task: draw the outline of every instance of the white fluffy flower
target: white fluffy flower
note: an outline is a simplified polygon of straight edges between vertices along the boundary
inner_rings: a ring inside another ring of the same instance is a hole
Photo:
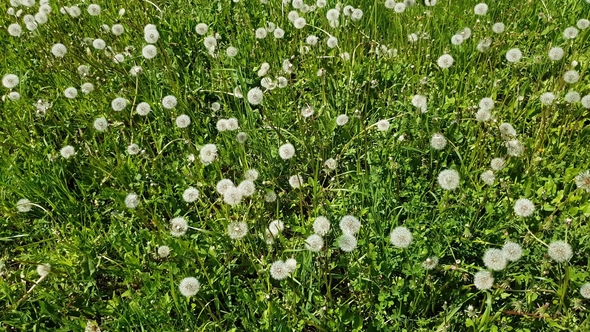
[[[506,162],[505,159],[498,157],[497,158],[493,158],[490,163],[491,168],[496,171],[500,170],[503,168],[504,168]]]
[[[504,32],[505,31],[505,27],[504,23],[500,22],[496,22],[492,27],[492,31],[497,34],[500,34]]]
[[[349,120],[349,117],[345,114],[340,114],[336,119],[336,124],[339,126],[343,126],[347,124]]]
[[[167,109],[173,109],[177,104],[177,98],[171,95],[167,95],[169,96],[165,96],[162,100],[162,106]]]
[[[242,191],[243,196],[248,197],[254,194],[255,192],[255,185],[253,181],[251,180],[244,180],[239,184],[237,188],[241,191]]]
[[[385,119],[377,122],[376,124],[378,131],[385,131],[389,129],[390,125],[389,121]]]
[[[108,125],[108,122],[105,117],[96,118],[93,124],[94,128],[98,131],[103,131],[107,129]]]
[[[208,29],[208,28],[207,24],[203,23],[200,23],[196,25],[195,29],[197,33],[197,34],[201,35],[205,35],[207,33]]]
[[[293,175],[291,176],[290,176],[288,181],[290,185],[293,189],[296,189],[300,187],[304,184],[304,182],[303,178],[299,175]]]
[[[134,193],[130,193],[126,196],[125,200],[125,204],[127,208],[131,209],[135,209],[139,204],[140,200],[138,195]]]
[[[484,265],[488,268],[495,271],[499,271],[504,269],[507,265],[507,261],[502,250],[493,248],[489,248],[485,253],[483,257]]]
[[[440,172],[438,176],[438,182],[441,187],[445,190],[453,190],[457,188],[459,184],[460,180],[460,178],[459,174],[456,170],[448,169]]]
[[[52,53],[55,57],[60,58],[64,57],[67,52],[67,50],[66,46],[60,43],[55,43],[57,44],[54,44],[51,50]]]
[[[215,144],[206,144],[201,148],[200,153],[200,159],[203,164],[207,165],[211,163],[217,158],[218,152],[217,148]]]
[[[186,220],[182,217],[175,217],[170,221],[171,233],[172,236],[179,237],[185,234],[188,228],[188,225]]]
[[[324,242],[322,237],[316,234],[313,234],[308,237],[305,241],[305,248],[313,252],[318,252],[323,248]]]
[[[519,260],[522,256],[522,248],[519,244],[512,242],[506,242],[503,247],[502,251],[506,259],[513,262]]]
[[[201,286],[199,282],[196,278],[192,277],[187,277],[182,280],[179,286],[179,290],[182,295],[186,297],[190,297],[196,295],[200,289]]]
[[[356,235],[360,229],[361,225],[360,221],[355,217],[351,215],[347,215],[343,217],[342,218],[339,224],[339,225],[341,229],[344,234]]]
[[[488,9],[488,5],[484,3],[479,3],[474,7],[474,11],[475,15],[484,15],[487,13]]]
[[[563,241],[556,241],[549,244],[548,249],[548,254],[555,262],[561,263],[569,261],[573,257],[573,252],[571,246],[567,243]]]
[[[199,190],[193,187],[188,187],[190,188],[185,189],[182,196],[184,201],[190,203],[196,201],[199,197]]]
[[[478,271],[474,276],[474,284],[477,289],[482,290],[486,290],[492,288],[494,283],[494,279],[490,271]]]
[[[21,212],[29,212],[33,206],[29,200],[27,199],[21,199],[17,201],[16,206],[18,211]]]
[[[329,221],[326,217],[322,216],[318,216],[314,221],[313,226],[314,233],[321,236],[324,236],[329,232],[331,225]]]
[[[157,54],[157,48],[153,45],[149,44],[149,45],[144,46],[142,50],[142,56],[146,59],[153,59]]]
[[[65,146],[60,150],[60,152],[61,156],[66,159],[67,159],[75,155],[75,150],[73,146],[69,145]]]
[[[276,280],[282,280],[288,277],[290,273],[290,268],[286,265],[284,261],[280,260],[278,260],[273,263],[270,268],[270,273],[272,278]]]
[[[554,47],[549,50],[548,55],[549,59],[553,61],[558,61],[562,59],[565,53],[563,49],[560,47]]]
[[[390,236],[390,241],[395,247],[402,248],[407,248],[412,242],[413,238],[412,234],[407,228],[402,226],[397,227],[391,231]]]
[[[44,277],[48,275],[51,271],[51,265],[49,264],[39,264],[36,269],[36,270],[40,277]]]
[[[185,128],[189,126],[191,122],[191,120],[189,116],[185,114],[182,114],[178,116],[175,121],[177,127],[180,128]]]
[[[443,134],[439,133],[435,133],[431,138],[430,143],[431,147],[436,150],[443,150],[447,143],[447,141]]]
[[[114,111],[122,111],[127,105],[127,101],[126,99],[121,97],[116,97],[118,98],[113,99],[111,103],[111,106]]]
[[[522,52],[517,48],[513,48],[509,50],[508,50],[506,54],[506,58],[508,62],[514,63],[519,61],[522,57]]]
[[[555,99],[555,95],[553,93],[549,92],[546,92],[542,94],[539,99],[540,99],[541,103],[546,106],[551,105]]]
[[[422,113],[425,113],[427,110],[427,97],[422,95],[417,94],[412,97],[412,101],[411,101],[413,106],[420,109]]]
[[[353,236],[355,235],[347,234],[343,234],[343,235],[339,237],[337,241],[340,248],[342,250],[346,252],[350,252],[354,250],[357,246],[357,239]]]
[[[170,249],[168,246],[162,245],[157,248],[157,253],[160,258],[164,258],[168,257],[170,253]]]
[[[227,228],[227,232],[230,238],[235,240],[236,239],[240,239],[246,236],[248,232],[248,227],[247,223],[243,222],[233,222],[229,224]]]
[[[514,207],[514,211],[517,216],[523,217],[527,217],[532,215],[535,210],[535,207],[533,203],[528,199],[524,198],[519,198],[515,203]]]
[[[493,184],[495,180],[495,176],[493,172],[494,171],[488,170],[481,173],[480,177],[483,182],[488,185],[493,185]]]
[[[453,57],[449,54],[444,54],[438,58],[437,63],[439,67],[444,69],[449,68],[453,65],[454,61]]]
[[[142,103],[137,104],[136,109],[135,109],[138,115],[145,116],[151,112],[151,107],[148,103],[144,102],[140,102]]]
[[[3,76],[2,81],[2,85],[6,88],[11,89],[15,87],[19,84],[20,80],[19,80],[18,76],[17,76],[13,74],[7,74]]]
[[[293,145],[289,143],[288,143],[281,145],[279,148],[279,155],[283,160],[287,160],[292,158],[295,154],[295,149]]]
[[[247,94],[247,98],[249,103],[253,105],[257,105],[261,103],[263,99],[263,93],[261,89],[257,87],[250,89]]]

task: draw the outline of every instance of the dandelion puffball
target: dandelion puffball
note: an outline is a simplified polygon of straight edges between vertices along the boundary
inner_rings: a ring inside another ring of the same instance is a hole
[[[405,227],[401,226],[397,227],[391,231],[390,236],[390,241],[395,247],[402,248],[407,248],[412,243],[413,239],[412,233]]]
[[[440,68],[445,69],[449,68],[453,65],[454,61],[453,57],[449,54],[444,54],[438,58],[437,63]]]
[[[474,284],[477,289],[482,290],[486,290],[492,288],[494,283],[494,279],[490,271],[478,271],[474,276]]]
[[[535,210],[535,207],[533,203],[528,199],[524,198],[519,198],[515,203],[514,207],[514,211],[517,216],[523,217],[527,217],[531,215],[532,215]]]
[[[230,238],[235,240],[240,239],[246,236],[248,232],[248,227],[247,223],[243,222],[233,222],[228,225],[227,231],[228,235]]]
[[[255,87],[248,91],[247,95],[247,99],[249,103],[253,105],[257,105],[261,103],[263,99],[263,93],[261,89],[257,87]]]
[[[201,286],[199,282],[196,278],[192,277],[187,277],[182,280],[179,286],[179,290],[182,295],[186,297],[190,297],[196,295],[200,289]]]
[[[489,248],[485,253],[483,257],[483,261],[485,266],[490,269],[495,271],[499,271],[504,269],[507,265],[507,261],[505,256],[502,250],[493,248]]]
[[[170,222],[171,235],[177,237],[179,237],[185,234],[188,228],[188,225],[186,220],[182,217],[174,217]]]
[[[289,143],[288,143],[281,145],[279,148],[279,155],[283,160],[287,160],[292,158],[295,154],[295,149],[293,145]]]
[[[559,263],[567,262],[572,258],[573,252],[571,246],[567,243],[563,241],[556,241],[549,244],[548,249],[548,254],[550,258]]]
[[[459,174],[456,170],[448,169],[440,172],[438,178],[438,182],[441,187],[445,190],[453,190],[457,188],[459,184],[460,180],[460,178]]]
[[[199,190],[193,187],[189,187],[184,191],[182,196],[184,201],[188,203],[191,203],[195,201],[199,198]]]

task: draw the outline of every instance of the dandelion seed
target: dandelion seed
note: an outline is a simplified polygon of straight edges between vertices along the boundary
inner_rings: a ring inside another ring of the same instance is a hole
[[[235,187],[234,183],[231,180],[227,179],[223,179],[219,181],[216,186],[216,189],[219,194],[224,195],[227,191],[229,189]]]
[[[271,203],[276,201],[277,197],[276,193],[273,191],[267,191],[265,194],[264,199],[266,202]]]
[[[288,17],[289,21],[293,23],[295,20],[299,18],[299,14],[295,11],[291,11],[288,13]]]
[[[580,288],[580,295],[585,298],[588,299],[590,299],[590,283],[584,283]]]
[[[199,281],[196,278],[192,277],[187,277],[182,280],[179,286],[179,290],[182,295],[186,297],[190,297],[196,295],[199,291],[201,286]]]
[[[318,252],[323,248],[324,242],[321,236],[317,235],[318,234],[313,234],[308,237],[305,241],[305,248],[310,251],[314,252]]]
[[[228,57],[232,57],[232,58],[236,56],[238,52],[237,48],[233,47],[234,46],[229,46],[226,50],[226,54]]]
[[[205,35],[207,33],[208,29],[208,28],[207,24],[203,23],[200,23],[196,25],[195,29],[197,33],[197,34],[201,35]]]
[[[98,131],[105,131],[108,127],[108,123],[106,119],[107,118],[102,117],[95,119],[95,120],[93,124],[94,128]]]
[[[282,260],[278,260],[271,265],[270,272],[272,278],[276,280],[282,280],[288,277],[290,273],[290,270]]]
[[[305,118],[307,118],[313,115],[314,113],[314,108],[309,105],[302,107],[301,111],[301,115]]]
[[[168,246],[162,245],[157,248],[157,253],[160,258],[164,258],[168,257],[170,253],[170,249]]]
[[[139,197],[137,194],[133,193],[129,193],[126,197],[125,200],[125,204],[127,208],[131,209],[135,209],[139,204]]]
[[[581,99],[581,97],[579,93],[575,91],[570,91],[572,92],[568,92],[564,97],[564,100],[568,103],[573,104],[579,102]]]
[[[13,74],[7,74],[3,76],[2,80],[2,84],[5,88],[10,89],[14,88],[15,87],[19,84],[20,80],[19,80],[18,76],[17,76]]]
[[[324,236],[329,232],[331,225],[329,221],[326,217],[322,216],[317,216],[314,221],[313,226],[314,233],[320,236]]]
[[[327,1],[325,0],[317,0],[316,5],[318,8],[322,8],[326,6],[327,5]]]
[[[248,91],[247,96],[248,102],[253,105],[257,105],[261,103],[263,99],[263,93],[261,89],[257,87],[255,87]]]
[[[81,11],[78,6],[75,5],[68,8],[67,9],[67,13],[72,17],[76,17],[80,16],[81,12]]]
[[[276,237],[278,234],[284,230],[284,224],[282,221],[278,220],[274,220],[269,223],[268,229],[272,235]]]
[[[440,68],[445,69],[449,68],[453,65],[454,61],[453,57],[449,54],[444,54],[438,58],[437,63]]]
[[[341,229],[344,234],[356,235],[360,229],[361,225],[360,221],[355,217],[351,215],[347,215],[343,217],[342,218],[339,225]]]
[[[143,71],[142,67],[138,66],[133,66],[130,70],[130,75],[134,76],[134,77],[141,73]]]
[[[589,109],[590,109],[590,94],[581,98],[581,103],[584,108]]]
[[[253,181],[251,180],[244,180],[239,184],[237,188],[242,191],[243,196],[248,197],[254,194],[255,192],[255,185]]]
[[[492,98],[486,97],[487,98],[482,98],[479,103],[479,105],[480,109],[487,110],[489,110],[488,111],[493,109],[495,105],[495,103]]]
[[[522,57],[522,52],[517,48],[513,48],[509,50],[508,50],[506,54],[506,58],[508,62],[514,63],[520,61],[520,60]]]
[[[568,261],[573,257],[573,252],[571,246],[567,243],[563,241],[556,241],[549,244],[548,249],[548,255],[555,261],[559,263],[563,263]]]
[[[407,248],[412,243],[413,239],[412,233],[405,227],[401,226],[397,227],[391,231],[390,236],[390,241],[395,247],[402,248]]]
[[[78,93],[76,88],[72,87],[68,87],[68,88],[64,90],[64,96],[69,99],[75,99]]]
[[[486,251],[483,257],[484,265],[491,270],[498,271],[502,270],[506,267],[507,263],[506,259],[502,250],[498,249],[491,248]]]
[[[563,35],[565,39],[573,39],[577,37],[579,30],[574,27],[569,27],[564,30]]]
[[[171,95],[167,95],[169,96],[165,96],[162,101],[162,106],[167,109],[173,109],[177,104],[177,98]]]
[[[336,124],[339,126],[343,126],[347,124],[349,120],[349,117],[345,114],[340,114],[336,119]]]
[[[476,49],[480,52],[487,52],[491,46],[492,42],[492,40],[491,39],[486,37],[481,40],[480,41],[476,47]]]
[[[191,203],[195,201],[199,198],[199,190],[193,187],[188,187],[190,188],[185,189],[182,196],[184,201],[188,203]]]
[[[285,32],[284,30],[280,28],[276,28],[273,33],[274,37],[278,39],[282,39],[284,36]]]
[[[514,207],[514,211],[517,216],[524,217],[528,217],[532,215],[535,210],[535,207],[533,203],[528,199],[524,198],[519,198],[515,203]]]
[[[464,40],[463,36],[459,34],[456,34],[451,37],[451,43],[454,45],[460,45],[462,44]]]
[[[334,9],[329,9],[326,14],[326,19],[327,17],[328,21],[334,21],[339,19],[340,12],[339,11],[339,10],[332,8]]]
[[[61,156],[66,159],[68,159],[74,155],[75,155],[75,150],[73,146],[69,145],[65,146],[60,150],[60,152]]]
[[[545,92],[540,96],[540,100],[543,105],[548,106],[552,104],[555,99],[555,95],[553,93],[549,92]]]
[[[474,276],[474,284],[477,289],[482,290],[486,290],[492,288],[494,283],[494,279],[490,271],[478,271]]]
[[[346,252],[350,252],[354,250],[357,246],[357,239],[353,236],[355,235],[347,234],[343,234],[343,235],[339,237],[337,241],[340,248],[342,250]]]
[[[408,41],[411,43],[417,42],[418,40],[419,39],[417,34],[415,33],[413,33],[408,35]]]
[[[142,56],[146,59],[153,59],[157,54],[157,48],[153,45],[150,44],[143,47],[142,52]]]
[[[389,129],[390,125],[389,121],[385,119],[383,120],[381,120],[376,123],[378,132],[379,131],[385,131]]]
[[[578,72],[574,70],[569,70],[564,74],[563,78],[566,83],[572,84],[577,83],[580,77]]]
[[[506,260],[514,262],[518,260],[522,257],[522,248],[519,244],[512,242],[506,242],[503,247],[502,251]]]
[[[188,225],[186,220],[182,217],[175,217],[170,221],[171,231],[171,235],[177,237],[183,236],[186,232],[188,228]]]
[[[16,206],[18,211],[23,213],[28,212],[32,209],[33,205],[31,204],[30,200],[26,199],[21,199],[17,201]]]
[[[330,170],[335,170],[337,167],[337,161],[335,159],[331,158],[330,158],[325,161],[324,166]]]
[[[293,21],[293,24],[296,29],[301,29],[305,27],[306,25],[306,21],[303,17],[299,17]]]
[[[306,43],[311,46],[315,46],[317,44],[318,40],[318,38],[314,35],[309,35],[306,39]]]
[[[296,270],[297,266],[297,262],[294,258],[290,258],[286,260],[285,261],[285,265],[290,274],[294,272]]]
[[[237,142],[241,144],[245,143],[247,139],[247,134],[245,132],[241,132],[237,134],[236,137]]]
[[[248,180],[253,181],[257,180],[257,179],[259,175],[258,171],[255,169],[249,169],[245,172],[244,177],[244,178]]]
[[[363,15],[364,14],[362,10],[358,8],[357,8],[353,10],[350,16],[352,21],[358,21],[362,19]]]
[[[177,127],[180,128],[185,128],[189,126],[191,122],[191,120],[189,116],[185,114],[182,114],[177,117],[175,121]]]
[[[152,44],[156,43],[159,39],[160,36],[158,31],[155,29],[149,29],[144,31],[144,39],[147,43]]]
[[[487,4],[483,3],[479,3],[474,7],[474,11],[475,15],[477,15],[481,16],[486,14],[488,10],[488,8]]]
[[[279,154],[282,159],[285,160],[291,159],[295,154],[295,150],[293,145],[289,143],[288,143],[281,145],[279,148]]]
[[[264,39],[267,35],[267,30],[264,28],[259,28],[255,30],[255,35],[257,39]]]
[[[484,172],[480,175],[481,181],[488,185],[493,185],[494,181],[495,181],[495,177],[494,173],[490,170]]]
[[[247,223],[243,222],[233,222],[228,225],[227,232],[229,237],[234,240],[240,239],[246,236],[248,232],[248,227]]]
[[[116,97],[118,98],[113,99],[111,103],[111,106],[114,111],[122,111],[127,105],[127,101],[126,99],[121,97]]]
[[[564,51],[562,48],[558,47],[554,47],[549,50],[548,55],[549,59],[553,61],[558,61],[562,59],[564,55]]]
[[[111,27],[111,32],[116,36],[118,36],[124,33],[125,29],[124,28],[121,24],[116,24]]]
[[[36,269],[36,270],[40,277],[44,277],[48,275],[51,271],[51,265],[49,264],[39,264]]]
[[[503,158],[499,158],[493,158],[490,164],[492,169],[496,171],[501,170],[505,165],[505,161]]]
[[[431,270],[435,268],[438,264],[439,260],[438,257],[435,256],[427,258],[422,264],[422,267],[427,270]]]
[[[577,174],[574,180],[577,187],[577,188],[587,191],[585,192],[590,192],[590,170],[586,170]]]
[[[13,91],[8,94],[8,98],[13,101],[19,100],[21,97],[20,93],[16,92],[17,91]]]
[[[581,30],[588,29],[586,28],[590,27],[590,21],[587,19],[581,19],[577,21],[577,27]]]
[[[430,144],[432,148],[436,150],[440,150],[444,149],[447,143],[447,141],[445,137],[440,133],[434,133],[430,141]]]
[[[510,140],[504,143],[507,148],[507,151],[508,155],[516,157],[520,156],[524,151],[524,148],[519,140],[513,139],[515,140]]]
[[[505,136],[509,136],[513,137],[517,135],[516,131],[513,126],[509,123],[502,123],[499,127],[500,133]]]
[[[505,27],[504,23],[500,22],[496,22],[492,27],[492,31],[497,34],[500,34],[504,32],[505,31]]]
[[[427,111],[427,97],[422,95],[417,94],[412,97],[412,101],[411,101],[413,106],[420,109],[422,113],[426,113]]]
[[[304,182],[303,178],[299,175],[294,175],[290,176],[288,181],[291,187],[294,189],[300,188],[304,183]]]
[[[384,6],[388,9],[394,9],[394,8],[396,4],[395,0],[386,0]]]
[[[88,94],[94,91],[94,85],[91,83],[88,82],[83,84],[82,83],[81,90],[84,94]]]
[[[207,165],[211,163],[216,159],[218,155],[218,151],[216,145],[214,144],[206,144],[201,148],[200,153],[200,159],[203,164]]]
[[[99,5],[95,4],[90,4],[87,8],[87,12],[92,16],[96,16],[100,15],[101,11],[101,7]]]
[[[138,145],[133,143],[127,147],[127,153],[131,155],[137,155],[140,151],[140,149]]]
[[[331,48],[335,48],[338,44],[338,39],[336,37],[332,36],[330,36],[327,40],[326,42],[328,47]]]
[[[15,23],[8,25],[8,32],[11,36],[15,37],[19,37],[22,33],[22,29],[20,25],[16,23]]]
[[[442,189],[447,190],[453,190],[457,188],[459,184],[460,180],[460,178],[459,174],[456,170],[448,169],[440,172],[438,178],[438,182]]]
[[[403,13],[407,7],[405,4],[400,2],[401,3],[396,3],[393,8],[395,13]]]

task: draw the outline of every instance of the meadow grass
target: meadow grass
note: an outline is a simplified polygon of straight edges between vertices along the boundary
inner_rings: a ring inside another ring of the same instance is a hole
[[[586,0],[489,0],[487,11],[475,1],[463,0],[418,3],[397,14],[392,2],[361,0],[351,3],[260,0],[219,1],[97,0],[100,10],[85,3],[49,0],[50,14],[26,17],[48,9],[43,1],[15,0],[0,2],[0,96],[0,330],[15,331],[589,331],[589,266],[590,166],[590,80],[586,75],[590,60],[590,3]],[[557,46],[564,51],[560,60],[551,60],[549,51]],[[306,20],[291,22],[293,10]],[[339,13],[336,24],[327,19]],[[58,42],[68,51],[60,55]]]

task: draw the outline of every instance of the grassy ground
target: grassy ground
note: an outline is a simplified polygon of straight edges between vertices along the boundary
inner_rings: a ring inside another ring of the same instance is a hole
[[[350,19],[342,3],[338,27],[331,27],[326,15],[336,2],[303,14],[307,25],[297,30],[287,17],[293,5],[270,0],[265,5],[257,1],[96,1],[103,8],[99,16],[90,16],[84,3],[77,18],[58,10],[74,3],[52,0],[48,22],[29,32],[22,16],[39,12],[39,3],[23,9],[19,18],[9,14],[9,1],[0,2],[0,76],[16,74],[21,82],[13,88],[0,87],[0,322],[0,329],[11,331],[90,331],[98,325],[102,331],[257,331],[523,331],[590,331],[588,304],[579,289],[590,280],[588,273],[590,194],[578,174],[590,168],[588,102],[566,102],[565,96],[570,90],[589,95],[590,29],[580,29],[576,39],[564,39],[565,29],[590,16],[590,2],[579,0],[555,1],[488,1],[489,9],[484,16],[474,15],[475,0],[441,1],[431,8],[419,3],[398,14],[381,0],[350,3],[364,12],[360,21]],[[474,274],[487,268],[482,256],[489,248],[501,248],[508,240],[522,245],[523,257],[499,271],[493,271],[493,287],[475,287]],[[215,188],[222,178],[239,185],[248,169],[257,169],[256,192],[232,207]],[[339,248],[340,219],[351,214],[361,221],[357,248],[348,253]],[[258,73],[264,62],[270,65],[266,78],[285,77],[288,86],[265,89],[260,105],[248,103],[247,91],[262,84]],[[326,216],[333,224],[319,253],[305,249],[317,216]],[[160,35],[155,59],[143,58],[144,26],[154,23]],[[298,267],[285,279],[276,281],[269,271],[274,261],[295,258]],[[390,243],[390,232],[399,225],[409,228],[414,239],[405,250]],[[546,246],[559,239],[572,245],[572,257],[558,264]],[[439,186],[438,175],[445,169],[455,169],[461,178],[457,189],[446,191]],[[506,160],[491,186],[480,179],[494,157]],[[254,31],[270,22],[284,30],[284,37],[257,39]],[[179,285],[185,277],[196,277],[202,286],[194,296],[184,297]],[[490,121],[475,120],[481,98],[495,100]],[[171,236],[170,219],[183,216],[190,227],[182,237]],[[234,241],[227,233],[231,222],[246,222],[248,235]],[[514,207],[519,198],[527,198],[536,206],[533,214],[523,218]],[[204,144],[216,144],[218,157],[208,165],[199,159]],[[265,239],[272,220],[282,220],[285,228],[269,245]],[[237,118],[239,130],[219,131],[219,119]],[[289,142],[295,147],[295,157],[284,161],[278,147]],[[469,27],[472,35],[460,45],[452,45],[451,37]],[[442,150],[431,148],[431,137],[441,132],[448,142]],[[455,58],[452,67],[441,70],[436,61],[445,53]],[[515,47],[522,51],[520,62],[508,63],[505,53]],[[188,186],[199,190],[198,200],[188,203],[182,198]],[[561,46],[566,54],[558,61],[548,60],[549,49]],[[415,94],[427,96],[426,113],[411,103]],[[124,111],[114,111],[110,103],[119,96],[129,101]],[[60,59],[50,52],[55,43],[65,44],[68,52]],[[570,69],[580,74],[578,83],[567,84],[562,76]],[[179,103],[172,109],[162,107],[162,98],[173,94]],[[214,52],[205,49],[204,38],[219,34]],[[539,96],[550,91],[557,97],[552,105],[543,106]],[[505,143],[517,139],[524,149],[517,157]],[[136,114],[139,102],[148,102],[152,110],[146,117]],[[510,123],[517,133],[513,138],[498,130],[501,123]],[[304,184],[295,190],[288,182],[291,175],[302,175]],[[129,193],[137,193],[139,204],[129,209],[124,201]],[[438,266],[428,271],[421,266],[428,257],[438,257]],[[178,128],[175,120],[183,113],[191,118],[187,128]],[[109,122],[106,131],[95,130],[94,121],[102,116]],[[119,36],[101,29],[121,23],[125,31]],[[23,30],[20,37],[10,36],[8,27],[18,22]],[[73,146],[76,154],[67,159],[59,154],[65,145]],[[69,99],[63,95],[66,87],[78,88],[77,98]],[[486,52],[477,51],[479,42],[490,37],[491,44]],[[96,50],[91,42],[102,38],[108,49]],[[209,25],[205,36],[196,33],[198,22]],[[42,113],[35,105],[40,99],[52,105]],[[92,82],[95,91],[83,94],[80,85]],[[344,126],[337,125],[336,118],[345,113],[350,119]],[[495,22],[506,24],[502,34],[491,31]],[[320,39],[314,47],[305,43],[312,33]],[[160,258],[158,247],[169,246],[170,255]],[[336,48],[327,47],[328,34],[337,38]],[[225,55],[230,45],[239,50],[234,58]],[[324,165],[330,157],[338,163],[333,171]],[[80,64],[90,67],[88,76],[78,74]],[[309,105],[315,112],[307,118],[300,112]],[[138,144],[139,154],[129,154],[128,145]],[[239,131],[248,135],[244,144],[235,139]],[[50,273],[37,269],[38,264],[51,264]],[[134,65],[143,69],[136,77],[129,73]],[[390,122],[387,130],[379,131],[381,119]],[[123,63],[112,61],[115,54],[124,54]],[[10,100],[10,91],[20,93],[20,100]],[[268,192],[276,193],[276,201],[267,201]],[[33,205],[16,203],[27,198]],[[243,99],[233,92],[240,87]]]

